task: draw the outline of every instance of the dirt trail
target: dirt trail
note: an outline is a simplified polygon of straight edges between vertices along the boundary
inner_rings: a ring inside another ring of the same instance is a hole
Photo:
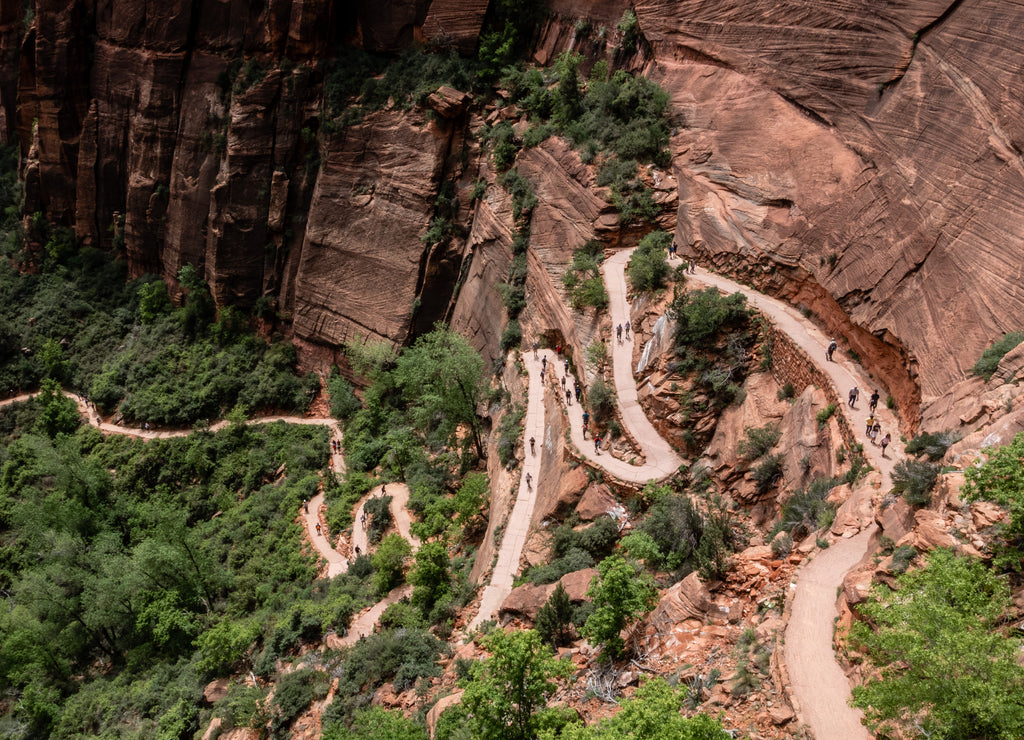
[[[876,528],[873,522],[863,522],[865,528],[855,537],[840,540],[798,570],[791,614],[785,633],[785,654],[795,702],[803,720],[819,740],[864,740],[873,737],[861,723],[862,712],[849,706],[851,695],[849,681],[836,661],[833,646],[833,623],[838,614],[836,607],[837,592],[847,572],[862,560]],[[720,276],[699,268],[688,278],[730,293],[739,291],[759,310],[790,336],[830,378],[840,399],[846,399],[850,388],[856,385],[862,391],[854,409],[842,402],[838,411],[846,415],[863,446],[868,459],[883,475],[883,491],[891,488],[891,473],[895,462],[903,456],[891,444],[888,456],[883,457],[881,449],[870,444],[864,433],[871,390],[880,386],[869,379],[862,368],[836,353],[834,363],[826,360],[825,351],[830,339],[793,307]],[[877,414],[881,424],[899,443],[899,429],[894,415],[880,402]]]

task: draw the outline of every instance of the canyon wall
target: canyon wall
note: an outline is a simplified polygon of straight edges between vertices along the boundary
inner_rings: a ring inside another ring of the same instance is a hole
[[[403,342],[436,320],[449,317],[493,360],[504,314],[494,286],[507,276],[513,223],[490,168],[470,134],[483,122],[465,105],[377,112],[340,131],[324,125],[324,61],[343,43],[388,53],[425,41],[473,52],[489,4],[482,0],[408,0],[389,4],[319,0],[170,0],[35,0],[27,16],[21,4],[0,5],[0,139],[20,138],[26,184],[25,210],[71,226],[83,242],[124,251],[133,273],[158,272],[171,279],[185,262],[201,265],[218,302],[250,307],[269,300],[300,341],[329,350],[358,336]],[[678,185],[675,225],[682,252],[806,308],[866,363],[893,395],[906,422],[936,428],[951,424],[943,397],[996,336],[1024,325],[1024,223],[1012,216],[1024,190],[1021,95],[1024,53],[1015,42],[1024,7],[998,2],[767,0],[548,0],[550,16],[534,39],[535,59],[545,63],[568,47],[650,75],[670,92],[672,104],[671,176]],[[527,333],[547,333],[579,352],[593,337],[594,316],[572,315],[561,302],[560,275],[574,247],[596,234],[611,246],[629,242],[576,155],[557,140],[521,154],[519,167],[538,193],[529,255]],[[453,183],[457,205],[452,239],[423,243],[444,182]],[[623,49],[619,21],[632,6],[640,36],[636,50]],[[478,176],[491,184],[485,197],[471,202],[468,192]]]

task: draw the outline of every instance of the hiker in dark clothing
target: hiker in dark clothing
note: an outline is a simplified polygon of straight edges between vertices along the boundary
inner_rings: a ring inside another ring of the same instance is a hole
[[[876,388],[871,395],[869,401],[869,411],[873,413],[877,406],[880,396],[879,392]]]

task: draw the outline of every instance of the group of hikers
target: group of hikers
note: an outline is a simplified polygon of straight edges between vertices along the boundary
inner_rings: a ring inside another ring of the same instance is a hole
[[[879,390],[875,389],[869,398],[869,413],[866,423],[866,429],[865,434],[872,445],[881,447],[882,457],[886,457],[886,449],[891,442],[891,435],[888,431],[879,442],[878,437],[881,431],[881,425],[876,416],[877,407],[880,396]],[[851,409],[856,409],[856,402],[861,392],[857,386],[853,386],[850,390],[848,396],[848,404]]]

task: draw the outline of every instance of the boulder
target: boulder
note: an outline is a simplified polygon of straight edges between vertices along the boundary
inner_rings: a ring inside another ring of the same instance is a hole
[[[586,470],[583,466],[578,466],[562,474],[555,498],[539,495],[536,505],[532,521],[539,522],[549,518],[561,518],[579,502],[581,496],[590,483]]]
[[[210,704],[214,704],[227,695],[232,680],[228,678],[222,678],[211,681],[205,688],[203,693],[204,701]]]
[[[571,601],[577,603],[589,600],[587,593],[593,578],[599,574],[596,568],[587,568],[566,574],[559,581],[565,589]]]
[[[670,632],[675,624],[687,619],[704,619],[711,604],[710,594],[701,582],[695,571],[667,590],[663,595],[648,619],[649,624],[659,632]]]
[[[910,544],[920,552],[924,552],[939,548],[957,549],[960,544],[947,530],[944,518],[935,511],[924,509],[915,513],[915,528],[898,542],[897,545]]]
[[[575,510],[582,521],[591,521],[603,515],[612,515],[613,510],[618,506],[618,502],[607,485],[591,483],[586,489]]]
[[[426,722],[429,735],[433,737],[437,722],[445,710],[460,703],[464,690],[458,688],[455,692],[438,700],[431,709],[427,712]]]
[[[454,118],[462,114],[471,100],[471,96],[467,93],[462,92],[448,86],[443,85],[428,97],[427,104],[443,118]]]
[[[794,711],[786,705],[782,704],[777,704],[769,709],[769,716],[773,724],[777,726],[782,726],[794,719]]]
[[[972,520],[976,529],[981,530],[988,528],[999,522],[1005,521],[1007,517],[1007,512],[999,506],[991,502],[983,501],[978,501],[971,504],[970,509]]]
[[[846,574],[843,580],[842,589],[846,602],[850,605],[855,605],[861,603],[867,599],[873,582],[873,573],[869,570],[863,571],[852,571]]]
[[[914,523],[914,513],[911,507],[904,498],[899,497],[891,504],[885,507],[877,514],[876,519],[882,530],[883,534],[896,542],[900,541],[912,528]]]
[[[499,610],[499,615],[503,617],[508,614],[521,615],[533,620],[554,589],[554,584],[536,585],[528,583],[514,588],[504,600]]]
[[[840,537],[851,536],[857,533],[867,524],[873,521],[874,517],[873,495],[874,489],[873,476],[867,476],[856,488],[837,511],[831,530],[833,534]]]

